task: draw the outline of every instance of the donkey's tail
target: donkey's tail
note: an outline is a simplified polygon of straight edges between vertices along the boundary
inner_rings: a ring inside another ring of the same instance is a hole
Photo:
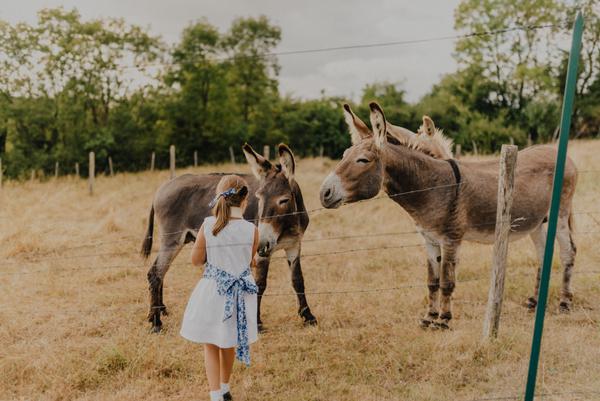
[[[141,249],[141,254],[144,258],[148,258],[151,252],[153,241],[153,237],[154,215],[154,209],[153,204],[150,211],[148,222],[148,225],[146,233]]]

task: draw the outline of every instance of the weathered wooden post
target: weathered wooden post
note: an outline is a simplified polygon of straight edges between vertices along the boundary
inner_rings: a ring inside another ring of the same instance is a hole
[[[319,157],[322,158],[323,158],[324,152],[324,147],[325,146],[321,145],[319,147]]]
[[[533,145],[533,141],[531,135],[532,134],[528,134],[527,143],[527,147],[529,147]]]
[[[95,172],[95,154],[92,150],[92,152],[89,152],[89,163],[88,167],[89,171],[88,181],[89,189],[89,195],[93,195],[94,190]]]
[[[484,320],[483,333],[484,339],[495,338],[498,334],[504,288],[506,265],[506,261],[508,249],[508,239],[511,228],[511,217],[510,210],[512,206],[513,199],[514,179],[514,171],[516,164],[518,147],[513,145],[502,145],[498,186],[497,211],[496,215],[495,238],[493,253],[492,264],[491,280],[485,317]]]
[[[32,168],[31,173],[30,181],[33,182],[35,178],[35,169],[33,169]]]
[[[456,159],[460,159],[461,157],[461,144],[456,144],[455,148],[455,152],[454,157]]]
[[[198,163],[198,155],[197,151],[194,151],[194,155],[193,153],[194,159],[194,167],[197,167]]]
[[[477,145],[475,141],[472,141],[472,143],[473,151],[474,155],[478,155],[478,150]]]
[[[509,139],[510,145],[514,145],[514,137],[511,136]]]
[[[235,156],[234,151],[232,146],[229,146],[230,159],[232,164],[235,164]]]
[[[59,163],[57,160],[55,163],[55,167],[54,178],[57,179],[59,174]]]
[[[2,164],[2,160],[0,157],[0,189],[2,188],[3,182],[2,184],[3,178],[3,173]]]
[[[75,173],[78,178],[80,175],[79,164],[77,161],[75,164]]]
[[[170,148],[170,177],[172,180],[175,176],[175,166],[176,168],[175,159],[175,145],[171,145]]]
[[[155,167],[155,152],[153,151],[151,155],[151,160],[150,171],[153,172]]]
[[[267,160],[271,159],[270,158],[270,149],[269,145],[264,145],[263,150],[263,157]]]
[[[114,175],[113,164],[112,159],[109,155],[108,159],[109,167],[109,172],[111,177],[115,176]]]

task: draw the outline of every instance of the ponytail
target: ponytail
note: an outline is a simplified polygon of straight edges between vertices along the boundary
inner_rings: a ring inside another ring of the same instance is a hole
[[[225,197],[220,197],[217,202],[213,210],[213,214],[216,216],[216,221],[213,227],[212,232],[213,236],[216,236],[229,222],[231,214],[231,207],[229,206]]]
[[[216,221],[212,229],[213,236],[217,236],[218,233],[226,227],[229,222],[231,215],[231,207],[240,207],[248,195],[248,185],[242,177],[234,175],[228,175],[223,177],[218,184],[216,190],[217,194],[214,199],[210,202],[209,207],[212,207],[213,214],[216,218]]]

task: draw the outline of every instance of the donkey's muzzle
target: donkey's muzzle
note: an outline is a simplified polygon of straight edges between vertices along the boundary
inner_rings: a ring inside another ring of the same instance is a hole
[[[263,241],[265,242],[260,241],[258,249],[257,252],[260,257],[269,257],[272,251],[272,247],[269,241]]]
[[[320,194],[320,198],[322,206],[326,208],[337,208],[342,205],[344,196],[343,195],[343,191],[340,180],[336,174],[330,174],[324,181],[321,187]]]

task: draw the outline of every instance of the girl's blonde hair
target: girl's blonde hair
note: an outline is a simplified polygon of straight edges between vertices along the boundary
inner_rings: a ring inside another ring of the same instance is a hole
[[[235,175],[227,175],[222,177],[217,186],[216,191],[216,195],[218,199],[212,210],[213,214],[216,218],[216,222],[212,229],[212,233],[215,237],[229,222],[231,214],[231,207],[240,207],[247,197],[248,191],[248,184],[242,177]],[[228,191],[233,192],[230,194],[223,195]]]

